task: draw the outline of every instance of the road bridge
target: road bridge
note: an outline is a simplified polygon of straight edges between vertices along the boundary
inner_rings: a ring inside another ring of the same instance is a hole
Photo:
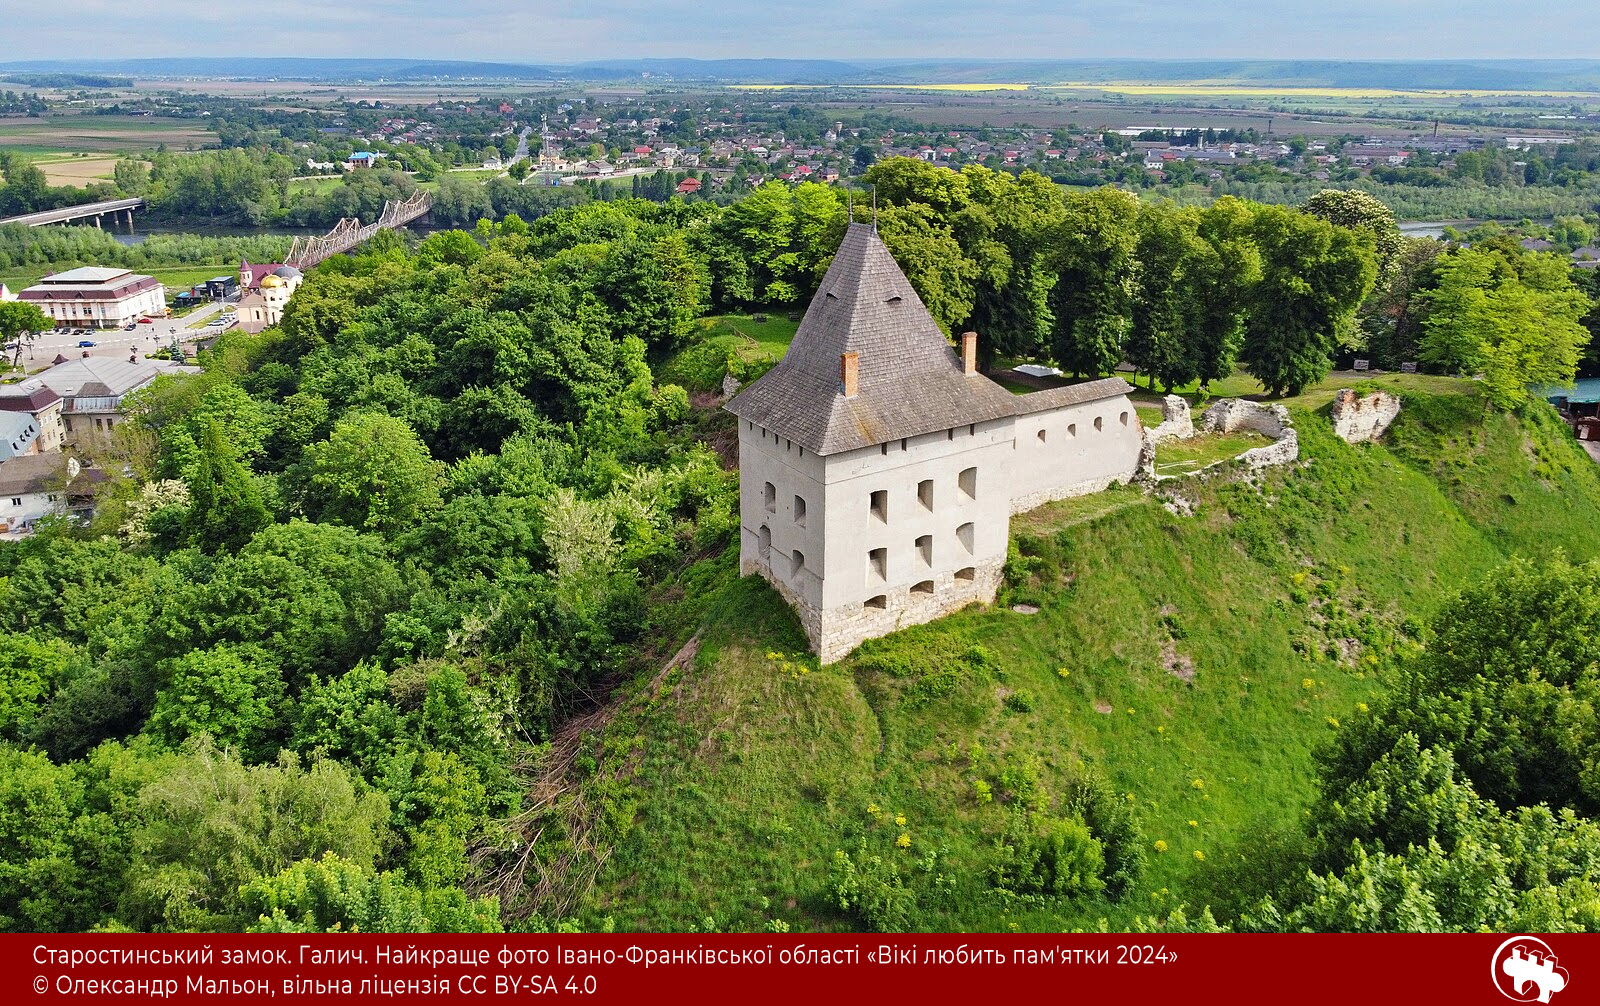
[[[130,234],[133,226],[133,210],[145,208],[145,200],[141,198],[124,198],[69,206],[0,219],[0,224],[20,223],[30,227],[69,223],[81,220],[92,219],[95,227],[101,227],[101,218],[110,215],[115,223],[119,214],[125,214],[127,226]]]

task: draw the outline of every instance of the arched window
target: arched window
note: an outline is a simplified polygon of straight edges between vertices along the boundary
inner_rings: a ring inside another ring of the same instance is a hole
[[[1097,432],[1103,430],[1103,421],[1102,417],[1096,417],[1094,420],[1094,427]]]
[[[974,551],[975,543],[975,525],[969,522],[959,526],[956,532],[958,540],[963,547],[969,554]]]
[[[970,584],[975,582],[975,568],[971,567],[968,567],[957,570],[953,576],[957,584]]]
[[[775,512],[776,506],[776,490],[774,484],[770,482],[766,482],[763,486],[763,501],[764,509],[770,513]]]
[[[930,580],[925,580],[913,585],[910,589],[911,595],[926,595],[931,596],[934,592],[934,581]]]
[[[758,529],[758,554],[761,560],[765,562],[770,561],[771,543],[772,538],[769,526],[763,525]]]

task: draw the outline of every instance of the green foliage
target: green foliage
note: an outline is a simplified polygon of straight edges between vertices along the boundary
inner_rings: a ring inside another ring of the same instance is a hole
[[[1439,259],[1436,286],[1419,294],[1425,313],[1419,345],[1422,361],[1445,371],[1483,374],[1487,401],[1502,409],[1516,408],[1528,401],[1531,386],[1567,386],[1575,375],[1581,350],[1590,342],[1591,334],[1581,323],[1592,302],[1575,286],[1565,265],[1551,256],[1509,255],[1499,248],[1461,249]]]
[[[251,767],[203,747],[174,766],[175,771],[143,787],[138,796],[139,822],[132,834],[134,860],[129,869],[119,917],[129,925],[173,930],[241,928],[249,914],[240,889],[258,877],[275,875],[297,861],[331,851],[357,864],[373,864],[381,846],[386,803],[383,795],[366,791],[338,764],[321,760],[304,766],[286,754],[277,764]]]
[[[1052,241],[1058,277],[1052,293],[1051,308],[1054,316],[1053,355],[1064,371],[1095,376],[1111,371],[1122,360],[1131,323],[1131,299],[1136,269],[1137,223],[1140,209],[1137,196],[1107,187],[1064,195],[1066,214],[1056,226]]]
[[[234,447],[226,440],[220,423],[208,420],[203,427],[189,471],[188,483],[190,503],[185,535],[189,544],[208,551],[221,550],[236,551],[271,519],[256,483],[236,455]]]
[[[864,838],[852,853],[840,849],[834,853],[830,885],[833,898],[838,908],[850,914],[872,932],[903,932],[911,928],[917,907],[917,896],[890,857],[871,853]]]
[[[374,873],[329,851],[317,859],[300,860],[273,877],[259,877],[242,890],[246,910],[259,916],[249,927],[250,932],[492,933],[502,931],[495,899],[470,899],[458,889],[420,890],[393,872]]]
[[[439,503],[438,473],[425,445],[404,421],[387,416],[372,414],[354,414],[336,424],[328,440],[308,447],[305,452],[304,499],[307,510],[318,518],[391,535],[420,520]]]
[[[174,747],[191,737],[208,736],[221,748],[238,751],[246,761],[260,761],[277,754],[276,736],[285,689],[276,661],[254,647],[224,647],[191,651],[172,661],[167,682],[159,694],[146,730]]]
[[[1373,286],[1376,271],[1370,235],[1345,229],[1317,218],[1278,207],[1265,206],[1257,208],[1252,234],[1261,251],[1262,273],[1246,322],[1241,358],[1247,369],[1277,397],[1297,394],[1329,373],[1337,347],[1353,328],[1356,309]]]
[[[1600,627],[1600,562],[1573,565],[1559,554],[1537,565],[1519,558],[1461,594],[1437,615],[1427,653],[1404,665],[1391,698],[1361,729],[1346,734],[1326,773],[1333,783],[1348,781],[1409,735],[1425,746],[1446,748],[1476,791],[1506,809],[1542,803],[1592,816],[1600,806],[1600,703],[1600,653],[1595,649]]]
[[[1093,896],[1103,889],[1105,862],[1102,844],[1093,838],[1087,825],[1078,818],[1060,818],[1015,811],[1008,814],[1005,830],[997,841],[988,869],[990,881],[996,888],[1016,894],[1055,897]]]

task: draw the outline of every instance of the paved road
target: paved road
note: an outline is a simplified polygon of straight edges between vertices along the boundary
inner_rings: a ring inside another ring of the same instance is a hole
[[[513,156],[506,164],[507,168],[516,163],[529,157],[528,138],[532,131],[531,125],[524,128],[519,135],[519,143]]]
[[[22,350],[22,363],[31,371],[46,368],[58,354],[76,359],[86,351],[95,356],[126,357],[130,351],[145,353],[169,346],[176,332],[181,341],[191,342],[209,333],[206,329],[188,329],[193,322],[216,316],[225,305],[214,301],[180,318],[158,319],[149,324],[139,324],[135,330],[107,329],[97,330],[86,336],[44,334]],[[78,347],[80,340],[94,341],[95,347]]]

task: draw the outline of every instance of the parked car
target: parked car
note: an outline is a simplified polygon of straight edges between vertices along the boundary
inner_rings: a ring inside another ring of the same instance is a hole
[[[137,326],[137,321],[124,326],[124,331],[132,331],[136,330]]]
[[[96,342],[94,340],[86,339],[82,339],[77,344],[79,348],[91,348],[96,346]]]
[[[153,324],[154,319],[150,317],[142,317],[138,320],[137,324]]]

